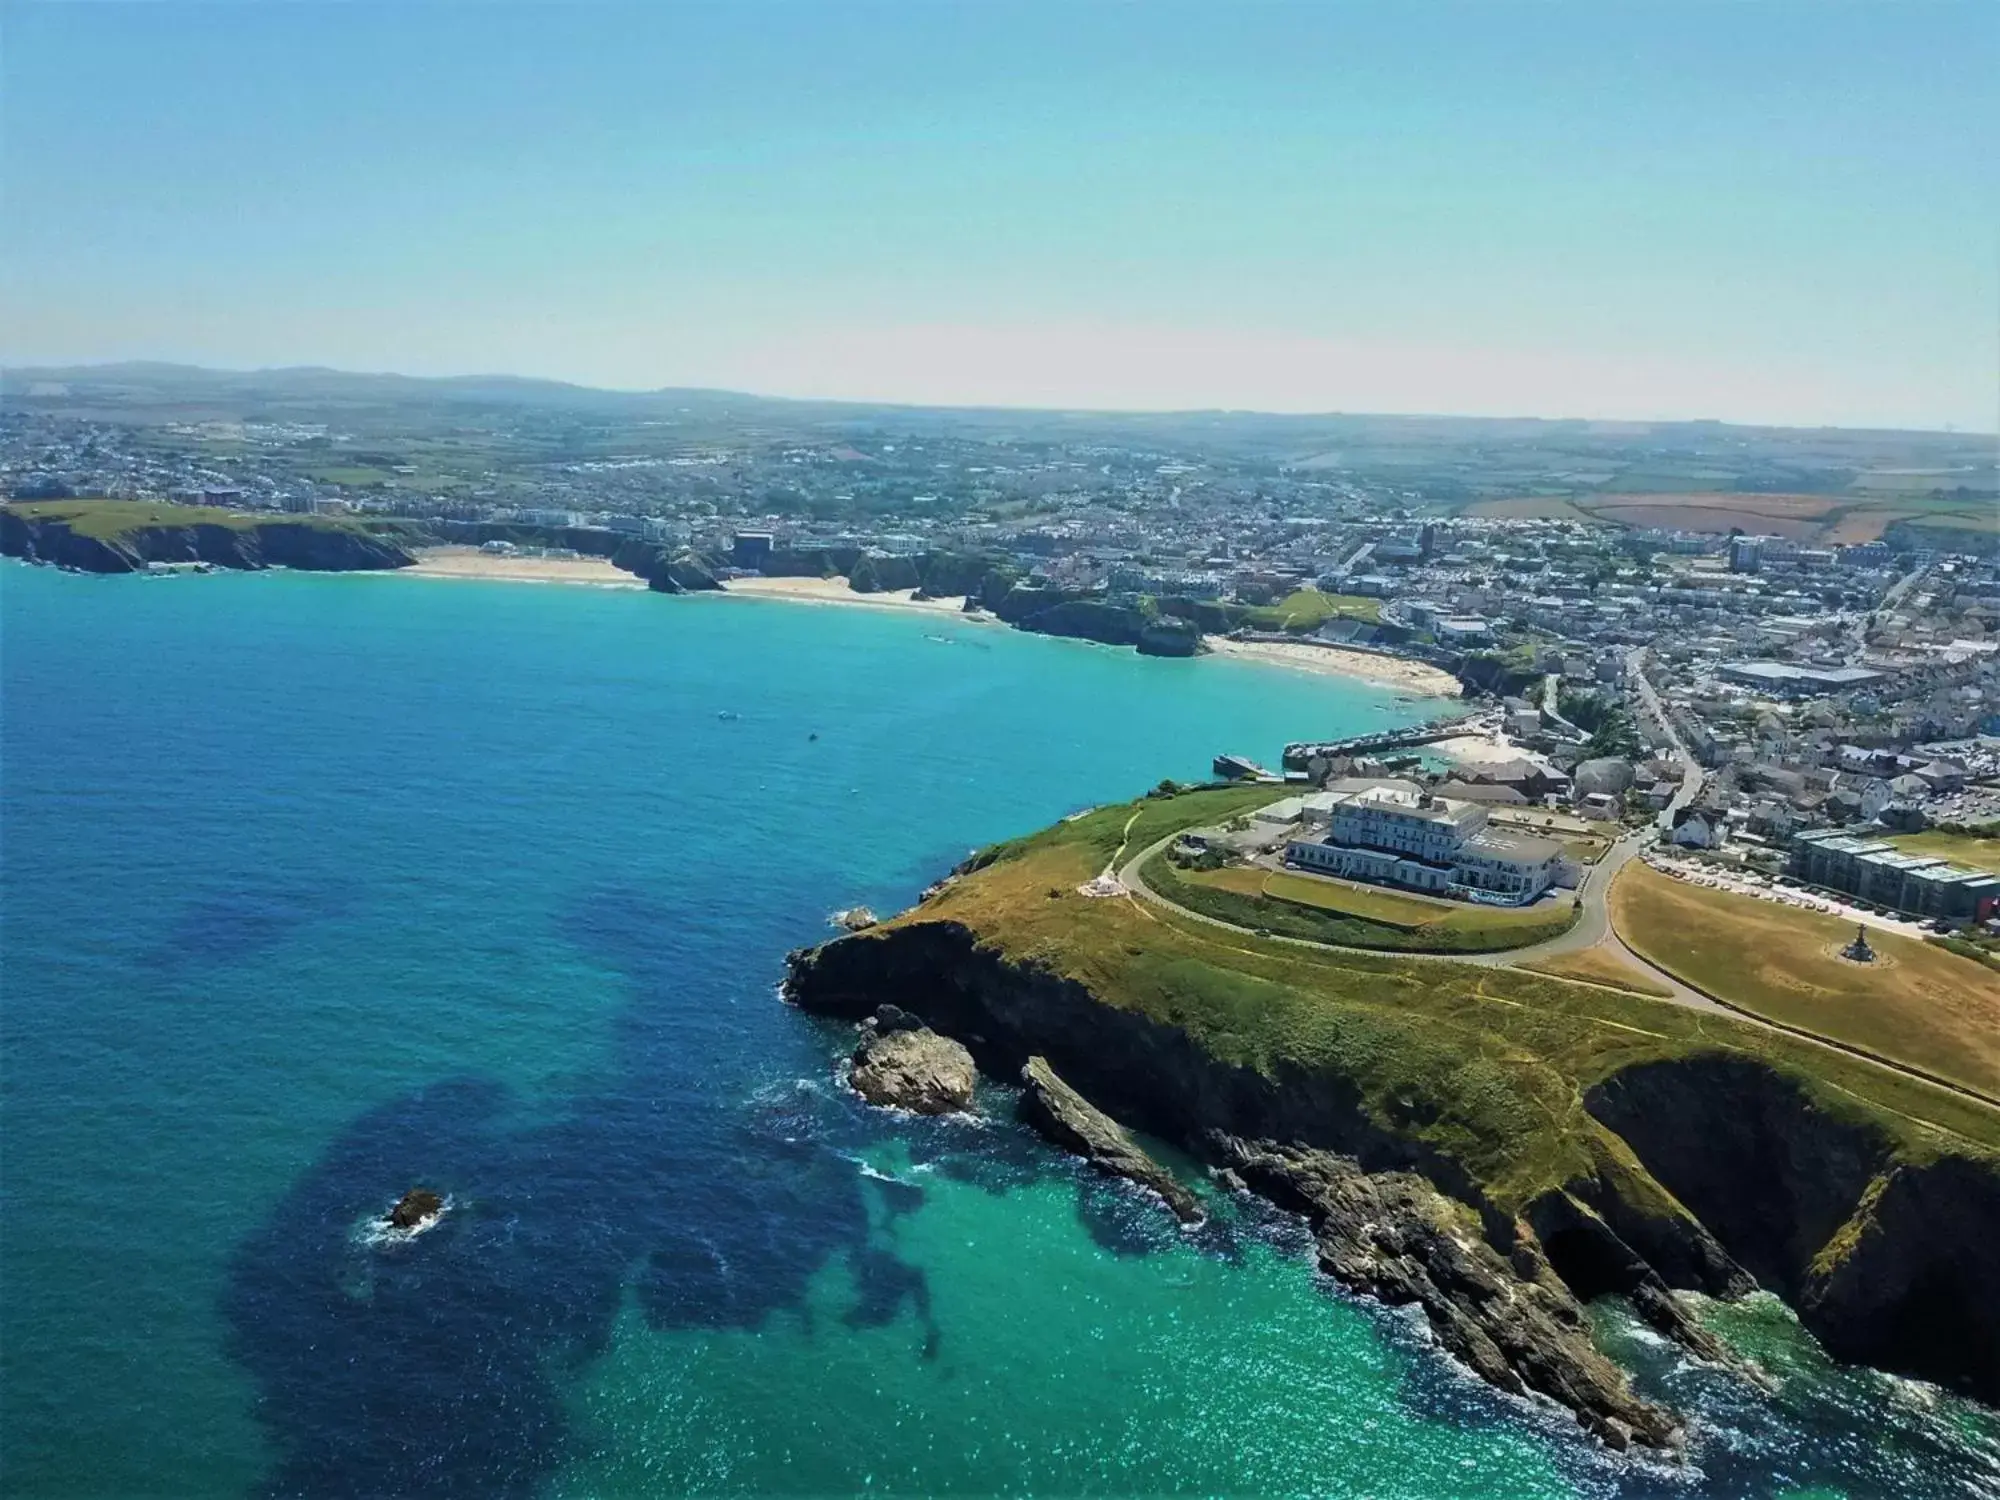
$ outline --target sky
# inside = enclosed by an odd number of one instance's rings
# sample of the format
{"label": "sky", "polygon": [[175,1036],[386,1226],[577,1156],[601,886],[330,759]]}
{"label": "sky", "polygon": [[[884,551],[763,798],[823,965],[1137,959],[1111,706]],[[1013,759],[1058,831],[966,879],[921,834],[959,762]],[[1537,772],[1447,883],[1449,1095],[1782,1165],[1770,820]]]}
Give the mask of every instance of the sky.
{"label": "sky", "polygon": [[164,359],[231,367],[309,364],[416,374],[513,373],[625,388],[692,386],[915,403],[1662,418],[1995,429],[2000,401],[2000,4],[1842,0],[1145,4],[716,0],[712,3],[87,4],[0,0],[0,359],[9,364]]}

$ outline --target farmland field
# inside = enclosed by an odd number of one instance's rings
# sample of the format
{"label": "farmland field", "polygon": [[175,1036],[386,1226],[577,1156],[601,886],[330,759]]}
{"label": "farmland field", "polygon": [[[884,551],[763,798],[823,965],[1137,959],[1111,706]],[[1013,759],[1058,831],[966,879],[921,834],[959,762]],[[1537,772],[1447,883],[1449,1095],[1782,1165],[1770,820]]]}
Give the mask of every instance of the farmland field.
{"label": "farmland field", "polygon": [[1692,493],[1671,495],[1652,494],[1585,497],[1577,503],[1597,519],[1636,528],[1658,527],[1723,534],[1735,527],[1754,534],[1777,534],[1805,541],[1818,535],[1822,518],[1838,507],[1838,498],[1824,495]]}
{"label": "farmland field", "polygon": [[1587,522],[1593,518],[1564,496],[1527,496],[1479,501],[1466,507],[1463,513],[1467,516],[1488,519],[1551,519]]}

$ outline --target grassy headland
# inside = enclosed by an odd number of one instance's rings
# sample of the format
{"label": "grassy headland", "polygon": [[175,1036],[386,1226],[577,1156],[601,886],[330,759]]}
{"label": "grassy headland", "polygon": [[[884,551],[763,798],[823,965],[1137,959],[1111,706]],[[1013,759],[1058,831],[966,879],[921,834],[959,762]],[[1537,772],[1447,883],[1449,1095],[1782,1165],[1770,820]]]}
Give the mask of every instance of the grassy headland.
{"label": "grassy headland", "polygon": [[1086,898],[1077,889],[1112,862],[1184,828],[1220,823],[1283,793],[1267,786],[1200,789],[1106,808],[984,852],[973,871],[879,931],[933,922],[961,923],[984,951],[1080,984],[1102,1003],[1178,1028],[1216,1059],[1273,1077],[1295,1072],[1336,1075],[1355,1088],[1369,1117],[1456,1160],[1496,1204],[1518,1206],[1583,1175],[1635,1172],[1629,1153],[1581,1107],[1584,1091],[1635,1065],[1725,1054],[1776,1069],[1827,1114],[1881,1129],[1907,1160],[1927,1160],[1946,1150],[2000,1151],[2000,1110],[1809,1042],[1663,1001],[1516,970],[1353,952],[1316,951],[1187,919],[1129,898]]}
{"label": "grassy headland", "polygon": [[328,531],[362,532],[368,530],[360,521],[350,517],[289,513],[280,515],[148,501],[83,499],[10,502],[9,508],[25,520],[64,523],[74,534],[100,541],[117,542],[145,530],[213,526],[235,531],[250,531],[277,522]]}
{"label": "grassy headland", "polygon": [[1878,961],[1864,966],[1838,956],[1855,934],[1850,922],[1674,880],[1634,862],[1621,872],[1609,898],[1617,931],[1636,952],[1698,989],[1755,1014],[1856,1046],[2000,1098],[2000,986],[1989,969],[1940,947],[1885,932],[1869,932]]}
{"label": "grassy headland", "polygon": [[1331,619],[1349,618],[1372,624],[1380,621],[1379,600],[1360,596],[1328,594],[1312,587],[1295,591],[1282,600],[1266,606],[1254,606],[1242,612],[1242,623],[1254,629],[1268,631],[1311,632]]}

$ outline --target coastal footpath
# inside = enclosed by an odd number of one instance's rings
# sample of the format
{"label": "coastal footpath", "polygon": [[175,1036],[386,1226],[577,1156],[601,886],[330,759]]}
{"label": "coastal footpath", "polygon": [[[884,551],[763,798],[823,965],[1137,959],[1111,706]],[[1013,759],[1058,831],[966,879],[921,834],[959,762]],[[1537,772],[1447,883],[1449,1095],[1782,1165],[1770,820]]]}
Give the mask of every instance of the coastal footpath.
{"label": "coastal footpath", "polygon": [[1444,1348],[1491,1383],[1553,1399],[1609,1445],[1676,1446],[1678,1419],[1638,1399],[1589,1341],[1581,1303],[1614,1293],[1695,1358],[1733,1363],[1678,1291],[1732,1299],[1760,1286],[1784,1298],[1832,1354],[2000,1402],[2000,1112],[1959,1095],[1731,1018],[1552,976],[1440,960],[1314,950],[1187,920],[1101,879],[1128,854],[1251,805],[1253,789],[1203,788],[1107,808],[975,856],[910,911],[868,930],[792,955],[784,992],[800,1008],[857,1020],[890,1003],[967,1048],[987,1076],[1013,1081],[1037,1058],[1093,1109],[1192,1151],[1225,1190],[1252,1191],[1306,1215],[1326,1272],[1363,1295],[1421,1306]]}

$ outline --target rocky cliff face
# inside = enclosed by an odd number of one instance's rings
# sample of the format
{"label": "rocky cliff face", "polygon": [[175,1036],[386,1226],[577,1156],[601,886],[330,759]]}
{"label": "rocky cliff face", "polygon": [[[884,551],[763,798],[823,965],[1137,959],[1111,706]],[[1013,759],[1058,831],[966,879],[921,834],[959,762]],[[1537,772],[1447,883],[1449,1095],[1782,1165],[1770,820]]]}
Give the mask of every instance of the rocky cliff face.
{"label": "rocky cliff face", "polygon": [[[2000,1273],[2000,1173],[1987,1161],[1951,1158],[1925,1166],[1897,1165],[1878,1133],[1811,1108],[1797,1088],[1765,1066],[1722,1055],[1629,1068],[1589,1091],[1587,1109],[1644,1167],[1576,1179],[1513,1212],[1490,1201],[1458,1162],[1365,1113],[1355,1086],[1332,1070],[1262,1073],[1216,1061],[1177,1029],[1098,1001],[1082,985],[1004,959],[955,922],[920,922],[849,937],[791,957],[785,993],[802,1008],[858,1019],[891,1001],[966,1045],[989,1076],[1013,1078],[1038,1054],[1097,1108],[1225,1166],[1238,1165],[1222,1142],[1254,1142],[1266,1158],[1301,1152],[1346,1158],[1363,1174],[1414,1174],[1461,1208],[1485,1244],[1525,1282],[1557,1282],[1576,1298],[1622,1293],[1647,1320],[1703,1358],[1726,1358],[1669,1294],[1673,1287],[1736,1296],[1761,1281],[1790,1301],[1834,1353],[1949,1384],[1988,1401],[2000,1402]],[[1620,1425],[1645,1442],[1660,1435],[1656,1421],[1606,1396],[1572,1404],[1586,1424],[1615,1441]],[[1556,1353],[1567,1372],[1523,1381],[1561,1400],[1606,1387]]]}
{"label": "rocky cliff face", "polygon": [[2000,1405],[2000,1176],[1990,1162],[1957,1155],[1917,1165],[1897,1160],[1891,1143],[1867,1122],[1839,1119],[1816,1105],[1789,1079],[1739,1059],[1708,1057],[1630,1068],[1588,1092],[1585,1107],[1629,1143],[1651,1175],[1713,1230],[1717,1238],[1759,1281],[1794,1305],[1802,1321],[1836,1356],[1945,1384]]}
{"label": "rocky cliff face", "polygon": [[1157,1194],[1183,1223],[1200,1220],[1201,1208],[1193,1192],[1147,1154],[1117,1122],[1102,1112],[1060,1078],[1043,1057],[1031,1057],[1021,1072],[1020,1114],[1023,1120],[1060,1148],[1082,1157],[1105,1174],[1127,1179]]}
{"label": "rocky cliff face", "polygon": [[318,526],[306,522],[263,520],[241,527],[205,523],[138,527],[107,540],[79,534],[65,521],[25,516],[0,506],[0,554],[97,573],[128,573],[142,570],[149,562],[204,562],[223,568],[256,569],[277,566],[316,571],[381,570],[409,566],[415,559],[395,542],[351,528]]}
{"label": "rocky cliff face", "polygon": [[671,594],[719,590],[723,587],[705,559],[686,549],[677,549],[633,538],[621,544],[609,556],[613,565],[646,581],[652,590]]}

